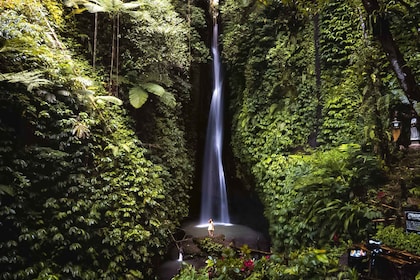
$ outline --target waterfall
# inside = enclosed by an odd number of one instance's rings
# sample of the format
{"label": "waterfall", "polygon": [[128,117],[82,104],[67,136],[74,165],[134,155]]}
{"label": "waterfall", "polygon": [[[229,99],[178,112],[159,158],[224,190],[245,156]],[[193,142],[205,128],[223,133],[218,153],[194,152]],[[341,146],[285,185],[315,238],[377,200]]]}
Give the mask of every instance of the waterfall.
{"label": "waterfall", "polygon": [[223,105],[221,67],[220,57],[218,43],[218,24],[216,19],[213,26],[213,34],[211,47],[213,62],[213,90],[207,127],[203,166],[202,181],[202,189],[200,223],[205,224],[211,218],[217,223],[230,223],[227,198],[226,186],[222,160],[223,130],[223,113],[224,107]]}

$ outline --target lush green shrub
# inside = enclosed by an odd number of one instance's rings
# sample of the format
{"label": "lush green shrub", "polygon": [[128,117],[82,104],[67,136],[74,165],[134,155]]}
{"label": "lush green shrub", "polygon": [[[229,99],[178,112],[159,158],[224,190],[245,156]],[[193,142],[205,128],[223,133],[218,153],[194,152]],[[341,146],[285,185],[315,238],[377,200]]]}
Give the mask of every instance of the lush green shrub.
{"label": "lush green shrub", "polygon": [[198,245],[203,252],[208,255],[215,256],[219,255],[223,252],[224,248],[224,245],[218,242],[211,238],[205,238],[203,239],[198,239],[197,242]]}
{"label": "lush green shrub", "polygon": [[398,228],[392,225],[388,226],[380,227],[374,237],[375,239],[380,240],[383,244],[397,249],[406,251],[420,256],[420,235],[414,232],[410,233],[405,232],[404,228]]}
{"label": "lush green shrub", "polygon": [[276,250],[293,250],[310,246],[322,246],[332,242],[334,235],[344,239],[360,240],[365,238],[365,230],[371,219],[382,216],[381,210],[369,204],[368,190],[376,188],[386,180],[381,158],[388,160],[389,148],[389,111],[396,100],[392,76],[383,64],[387,64],[385,57],[360,28],[363,20],[359,2],[328,2],[315,6],[298,3],[288,5],[285,1],[276,1],[260,5],[247,1],[239,3],[227,0],[222,5],[225,26],[222,39],[226,47],[223,52],[230,79],[232,122],[232,147],[237,160],[237,173],[245,183],[254,186],[265,206],[265,212],[270,225],[270,234]]}
{"label": "lush green shrub", "polygon": [[254,168],[254,173],[261,183],[267,217],[270,223],[270,231],[275,250],[291,250],[312,245],[321,246],[331,243],[334,235],[338,235],[343,239],[362,240],[365,235],[366,226],[371,219],[382,216],[380,211],[363,202],[368,189],[378,183],[376,178],[380,178],[381,171],[379,162],[374,157],[361,153],[357,146],[346,145],[338,149],[314,153],[309,155],[298,155],[286,157],[274,156],[263,161]]}
{"label": "lush green shrub", "polygon": [[181,114],[174,109],[163,111],[157,119],[161,138],[146,136],[154,131],[143,131],[143,138],[161,142],[164,151],[156,152],[139,139],[120,98],[109,96],[86,61],[73,58],[74,54],[59,36],[57,16],[61,18],[61,6],[51,1],[35,2],[31,1],[9,2],[0,8],[1,51],[0,56],[0,182],[0,231],[0,263],[2,267],[0,279],[148,279],[153,276],[154,261],[163,255],[170,240],[169,235],[188,213],[188,192],[191,187],[192,168],[191,159],[186,149],[182,123],[170,119]]}
{"label": "lush green shrub", "polygon": [[325,250],[310,248],[300,251],[294,251],[288,255],[280,254],[269,255],[255,258],[251,256],[249,249],[245,245],[238,254],[231,249],[226,249],[221,256],[209,256],[206,267],[198,271],[188,265],[184,265],[181,271],[175,278],[176,280],[197,279],[223,279],[266,279],[274,280],[287,279],[291,280],[304,279],[357,279],[357,273],[350,269],[344,267],[340,267],[339,260],[345,249],[341,248],[336,248]]}

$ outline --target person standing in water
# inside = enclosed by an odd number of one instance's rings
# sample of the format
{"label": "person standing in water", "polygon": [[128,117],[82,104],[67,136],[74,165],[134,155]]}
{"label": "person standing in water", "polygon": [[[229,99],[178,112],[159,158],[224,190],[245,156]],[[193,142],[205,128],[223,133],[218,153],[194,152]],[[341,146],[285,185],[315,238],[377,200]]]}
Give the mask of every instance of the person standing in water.
{"label": "person standing in water", "polygon": [[208,221],[209,225],[208,226],[208,233],[210,237],[214,237],[214,223],[212,218],[211,217]]}

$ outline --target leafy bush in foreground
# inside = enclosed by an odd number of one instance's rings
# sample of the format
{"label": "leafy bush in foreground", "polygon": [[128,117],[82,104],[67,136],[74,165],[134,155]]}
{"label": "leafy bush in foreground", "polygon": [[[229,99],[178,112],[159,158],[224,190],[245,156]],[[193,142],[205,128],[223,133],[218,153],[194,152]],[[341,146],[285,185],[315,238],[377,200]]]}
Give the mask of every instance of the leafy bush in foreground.
{"label": "leafy bush in foreground", "polygon": [[404,250],[409,252],[420,256],[420,235],[416,233],[406,233],[403,228],[397,228],[391,224],[390,226],[380,227],[374,237],[379,240],[386,245],[400,250]]}
{"label": "leafy bush in foreground", "polygon": [[322,250],[311,248],[293,252],[287,255],[283,254],[277,254],[255,257],[253,257],[250,250],[245,245],[238,253],[229,248],[225,249],[220,256],[209,256],[207,262],[207,266],[197,271],[192,266],[185,264],[180,273],[173,279],[177,280],[198,279],[264,279],[275,280],[286,279],[290,280],[307,279],[357,279],[357,274],[353,270],[339,266],[339,258],[346,250],[343,248],[333,248],[326,250]]}

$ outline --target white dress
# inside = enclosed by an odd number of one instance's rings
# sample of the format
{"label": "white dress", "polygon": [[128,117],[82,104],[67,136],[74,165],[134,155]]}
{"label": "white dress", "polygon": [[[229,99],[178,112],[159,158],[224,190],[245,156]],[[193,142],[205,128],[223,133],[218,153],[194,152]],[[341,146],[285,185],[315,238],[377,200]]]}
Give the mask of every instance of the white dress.
{"label": "white dress", "polygon": [[214,231],[214,223],[212,222],[210,222],[208,228],[209,232],[210,230]]}

